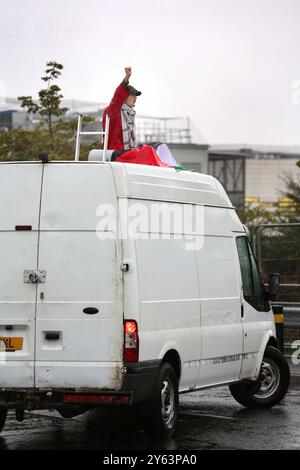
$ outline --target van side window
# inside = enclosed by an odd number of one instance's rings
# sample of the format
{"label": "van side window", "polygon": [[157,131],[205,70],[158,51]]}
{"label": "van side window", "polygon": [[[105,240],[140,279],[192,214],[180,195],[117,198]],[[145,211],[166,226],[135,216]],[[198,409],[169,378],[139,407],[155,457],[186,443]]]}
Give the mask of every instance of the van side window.
{"label": "van side window", "polygon": [[236,240],[239,259],[241,271],[243,288],[243,292],[245,300],[253,306],[256,310],[265,311],[269,309],[269,308],[266,304],[265,292],[264,287],[257,265],[254,255],[248,241],[246,237],[238,237]]}

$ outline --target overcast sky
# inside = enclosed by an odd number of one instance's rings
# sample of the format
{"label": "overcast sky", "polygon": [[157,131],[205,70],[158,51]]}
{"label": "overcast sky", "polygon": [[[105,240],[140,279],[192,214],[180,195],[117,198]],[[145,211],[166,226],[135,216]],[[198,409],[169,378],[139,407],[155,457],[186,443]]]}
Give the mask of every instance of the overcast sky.
{"label": "overcast sky", "polygon": [[59,82],[65,98],[83,99],[102,103],[109,101],[115,88],[122,81],[125,65],[131,65],[133,69],[131,84],[143,92],[136,105],[137,113],[158,116],[190,116],[193,124],[208,143],[223,143],[300,144],[300,0],[79,0],[0,0],[0,90],[6,89],[6,96],[35,95],[42,86],[40,78],[48,60],[56,60],[64,65],[63,76]]}

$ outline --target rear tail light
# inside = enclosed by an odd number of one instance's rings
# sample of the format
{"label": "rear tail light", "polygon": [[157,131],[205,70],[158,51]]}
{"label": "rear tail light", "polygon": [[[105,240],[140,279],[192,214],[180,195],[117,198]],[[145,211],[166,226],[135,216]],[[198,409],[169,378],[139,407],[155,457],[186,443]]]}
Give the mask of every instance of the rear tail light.
{"label": "rear tail light", "polygon": [[138,326],[136,321],[132,320],[126,320],[124,323],[124,362],[138,362],[139,348]]}

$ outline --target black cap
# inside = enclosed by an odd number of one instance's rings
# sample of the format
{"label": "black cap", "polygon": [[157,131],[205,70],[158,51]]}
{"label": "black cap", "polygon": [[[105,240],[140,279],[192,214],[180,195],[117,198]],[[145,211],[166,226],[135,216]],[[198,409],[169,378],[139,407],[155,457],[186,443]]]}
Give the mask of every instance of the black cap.
{"label": "black cap", "polygon": [[135,89],[133,86],[129,85],[128,84],[127,88],[129,92],[129,95],[138,96],[142,95],[141,94],[141,92]]}

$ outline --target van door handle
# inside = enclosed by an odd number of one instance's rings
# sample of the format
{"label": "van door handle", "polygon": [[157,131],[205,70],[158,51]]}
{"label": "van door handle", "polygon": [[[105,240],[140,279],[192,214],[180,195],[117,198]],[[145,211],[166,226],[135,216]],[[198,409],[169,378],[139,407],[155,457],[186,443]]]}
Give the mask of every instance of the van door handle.
{"label": "van door handle", "polygon": [[241,308],[241,318],[244,318],[244,307],[242,303]]}
{"label": "van door handle", "polygon": [[59,333],[51,332],[47,332],[45,335],[45,339],[48,340],[58,340],[60,336]]}

